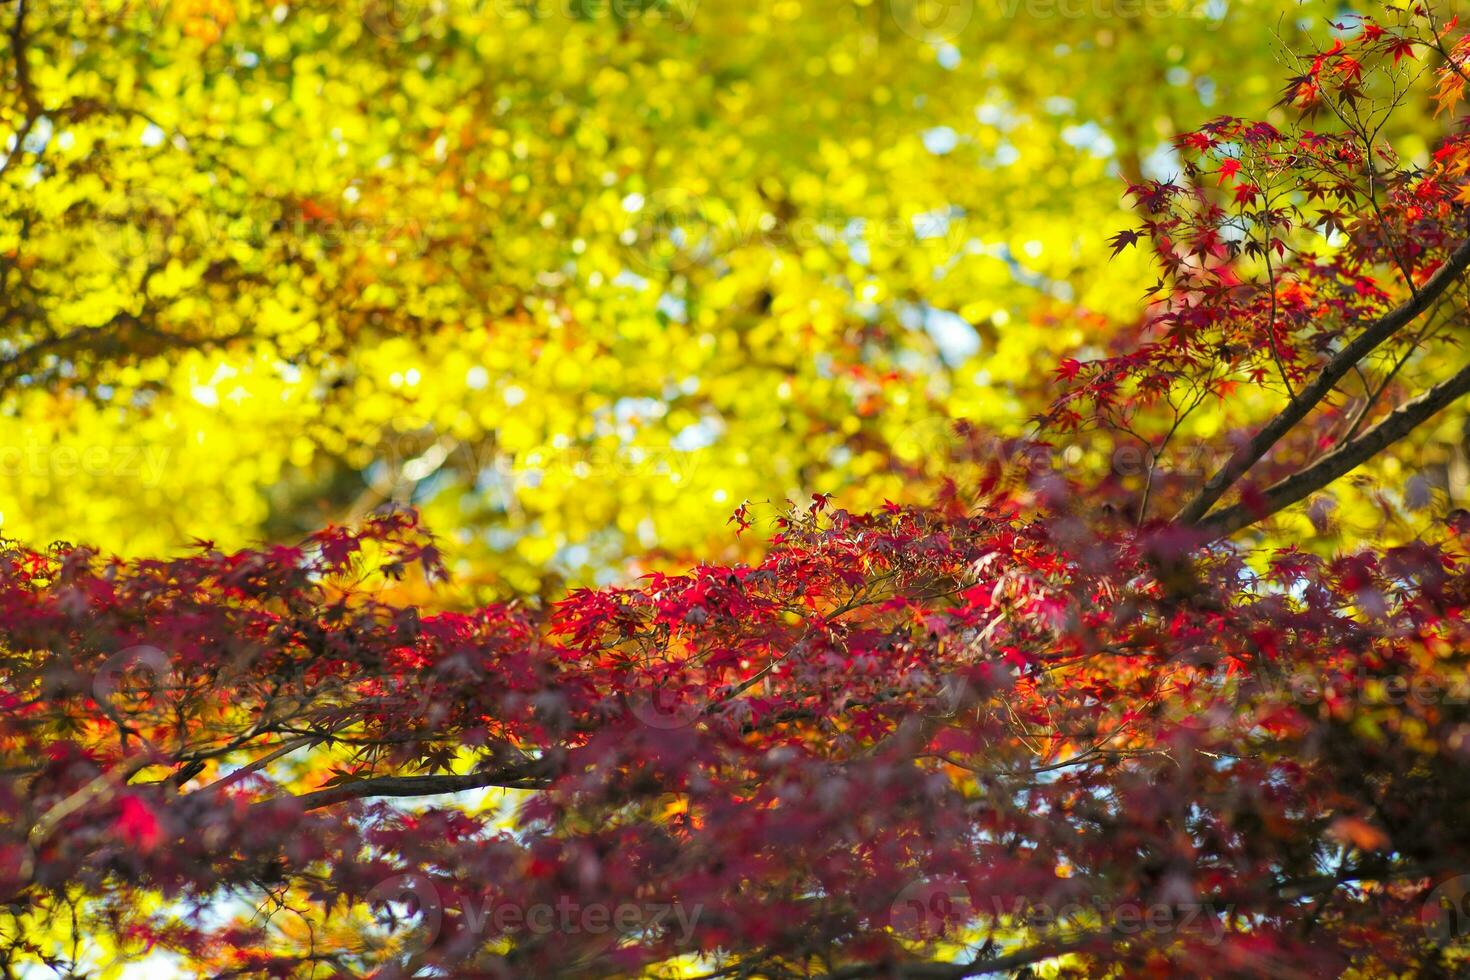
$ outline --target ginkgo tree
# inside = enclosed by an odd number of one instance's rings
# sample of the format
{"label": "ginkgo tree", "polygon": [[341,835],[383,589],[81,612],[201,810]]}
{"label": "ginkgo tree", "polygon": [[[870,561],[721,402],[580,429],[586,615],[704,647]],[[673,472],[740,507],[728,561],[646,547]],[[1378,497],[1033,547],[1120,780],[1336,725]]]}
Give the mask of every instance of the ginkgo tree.
{"label": "ginkgo tree", "polygon": [[[1470,799],[1470,514],[1431,512],[1454,491],[1433,453],[1446,410],[1470,389],[1460,347],[1470,252],[1470,131],[1455,119],[1470,45],[1454,19],[1420,7],[1341,17],[1321,45],[1296,49],[1275,123],[1223,116],[1178,139],[1179,173],[1130,184],[1137,219],[1111,240],[1156,264],[1158,280],[1135,319],[1059,362],[1030,429],[968,434],[976,458],[933,504],[850,509],[819,491],[769,522],[742,503],[730,530],[766,543],[750,563],[703,564],[540,602],[522,598],[445,613],[424,595],[446,575],[441,549],[413,512],[389,509],[286,545],[120,560],[80,546],[7,544],[0,558],[0,964],[8,975],[107,973],[133,961],[205,976],[562,976],[959,977],[1006,973],[1324,976],[1454,976],[1465,963],[1470,843],[1462,816]],[[1391,463],[1417,477],[1351,490],[1344,476]],[[1378,519],[1336,517],[1336,498],[1375,502]],[[1297,529],[1316,525],[1337,547],[1299,547]],[[1416,138],[1401,137],[1400,113],[1422,125]]]}
{"label": "ginkgo tree", "polygon": [[[0,514],[8,533],[29,541],[78,540],[130,555],[164,554],[194,536],[234,547],[361,516],[387,499],[419,505],[442,533],[459,582],[496,595],[544,589],[703,556],[742,557],[717,530],[734,505],[840,489],[855,506],[931,499],[951,418],[1019,426],[1053,360],[1129,316],[1146,264],[1130,253],[1108,268],[1103,230],[1122,223],[1115,175],[1167,177],[1175,164],[1168,138],[1228,99],[1264,108],[1276,61],[1265,33],[1278,11],[1260,0],[1001,5],[1000,15],[972,2],[769,0],[746,4],[383,0],[267,3],[255,0],[11,0],[0,13],[0,150],[1,446]],[[1292,16],[1322,20],[1335,5],[1307,4]]]}

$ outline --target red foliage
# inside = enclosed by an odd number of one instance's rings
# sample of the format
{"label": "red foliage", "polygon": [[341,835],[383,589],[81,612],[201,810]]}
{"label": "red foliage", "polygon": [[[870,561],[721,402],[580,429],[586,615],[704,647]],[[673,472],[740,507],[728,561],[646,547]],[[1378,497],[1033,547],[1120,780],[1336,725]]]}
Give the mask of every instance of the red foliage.
{"label": "red foliage", "polygon": [[[1036,906],[1101,910],[1064,923],[1080,949],[1105,960],[1198,972],[1273,963],[1326,971],[1368,953],[1398,963],[1424,934],[1418,918],[1427,882],[1470,858],[1464,768],[1470,707],[1448,695],[1470,644],[1463,599],[1464,554],[1427,545],[1325,561],[1286,551],[1259,577],[1230,548],[1210,547],[1165,526],[1101,534],[1080,515],[1055,511],[1044,520],[893,509],[874,515],[800,513],[759,567],[701,568],[627,588],[577,592],[544,614],[513,606],[419,616],[373,602],[359,559],[364,543],[385,543],[387,564],[422,556],[410,517],[383,517],[360,532],[328,531],[299,548],[119,564],[76,550],[6,553],[0,608],[9,636],[12,709],[0,724],[7,759],[44,759],[0,795],[0,890],[17,902],[76,885],[113,897],[127,926],[155,942],[268,970],[262,928],[171,923],[125,902],[135,887],[202,904],[225,891],[292,881],[317,900],[384,898],[380,885],[430,891],[438,919],[423,961],[516,974],[626,970],[689,949],[793,965],[814,954],[879,968],[946,925],[926,898],[910,911],[913,890],[941,884],[958,920]],[[478,914],[479,909],[554,907],[681,910],[694,924],[543,936]],[[380,801],[415,778],[534,788],[511,829],[443,802],[409,810]],[[335,777],[290,787],[269,766],[196,776],[210,757],[262,757],[291,742],[349,750]],[[1361,701],[1374,678],[1438,682],[1440,696]],[[1126,933],[1121,912],[1162,909],[1173,924]],[[116,658],[145,641],[168,653],[166,664]],[[514,937],[510,959],[484,961],[486,944]],[[292,957],[271,952],[269,970],[284,971]]]}

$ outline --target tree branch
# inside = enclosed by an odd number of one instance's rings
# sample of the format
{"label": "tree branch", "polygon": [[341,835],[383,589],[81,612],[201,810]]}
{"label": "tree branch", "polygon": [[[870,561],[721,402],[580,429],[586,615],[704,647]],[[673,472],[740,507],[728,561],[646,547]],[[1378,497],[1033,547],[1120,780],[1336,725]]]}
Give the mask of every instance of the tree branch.
{"label": "tree branch", "polygon": [[1197,526],[1224,493],[1315,407],[1355,365],[1390,337],[1424,312],[1470,265],[1470,238],[1466,238],[1415,295],[1371,324],[1329,360],[1315,379],[1296,394],[1282,411],[1255,434],[1247,444],[1237,449],[1220,469],[1208,479],[1198,493],[1176,516],[1175,521]]}
{"label": "tree branch", "polygon": [[27,0],[18,0],[15,10],[14,21],[9,32],[10,48],[12,55],[16,60],[15,76],[25,110],[22,122],[14,134],[14,146],[0,163],[0,175],[4,174],[23,151],[23,144],[44,111],[34,87],[29,71],[26,39],[24,25]]}
{"label": "tree branch", "polygon": [[1410,433],[1413,429],[1460,397],[1470,392],[1470,364],[1456,374],[1401,406],[1356,439],[1339,447],[1310,466],[1278,482],[1264,492],[1264,500],[1235,504],[1200,522],[1199,526],[1214,536],[1226,536],[1269,516],[1317,491],[1363,463],[1388,446]]}
{"label": "tree branch", "polygon": [[548,766],[542,759],[505,766],[495,770],[461,775],[387,776],[346,783],[297,796],[285,795],[253,804],[259,806],[293,798],[306,811],[327,807],[351,800],[381,797],[415,797],[452,793],[487,787],[522,789],[543,789],[550,784]]}
{"label": "tree branch", "polygon": [[1110,937],[1105,931],[1074,939],[1042,944],[999,957],[963,963],[923,962],[880,964],[861,964],[839,969],[825,975],[824,980],[853,980],[857,978],[878,977],[901,978],[905,980],[953,980],[1009,971],[1096,945]]}

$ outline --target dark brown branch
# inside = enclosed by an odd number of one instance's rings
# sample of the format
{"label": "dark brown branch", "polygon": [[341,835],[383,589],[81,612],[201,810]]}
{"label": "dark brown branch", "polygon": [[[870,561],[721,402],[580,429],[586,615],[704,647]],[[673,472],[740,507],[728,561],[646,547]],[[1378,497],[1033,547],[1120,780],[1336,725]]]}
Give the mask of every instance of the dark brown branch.
{"label": "dark brown branch", "polygon": [[1201,522],[1200,527],[1217,536],[1226,536],[1275,513],[1317,491],[1368,460],[1388,446],[1409,434],[1412,430],[1460,397],[1470,392],[1470,364],[1450,378],[1402,405],[1356,439],[1339,447],[1306,468],[1282,480],[1263,492],[1263,500],[1236,504],[1219,512]]}
{"label": "dark brown branch", "polygon": [[10,51],[16,62],[15,79],[25,111],[22,120],[14,135],[14,146],[0,165],[0,175],[4,174],[23,153],[23,144],[44,112],[29,71],[25,22],[27,0],[18,0],[15,8],[14,21],[8,34]]}
{"label": "dark brown branch", "polygon": [[101,324],[77,328],[67,333],[55,334],[37,340],[7,356],[0,357],[0,393],[10,390],[22,376],[39,370],[38,366],[49,356],[61,357],[71,352],[85,353],[118,362],[172,349],[208,350],[224,346],[247,336],[245,329],[217,337],[192,338],[170,333],[151,324],[152,316],[145,311],[144,317],[121,311]]}
{"label": "dark brown branch", "polygon": [[871,977],[902,978],[916,980],[954,980],[1009,971],[1096,945],[1110,937],[1105,933],[1096,933],[1081,938],[1038,945],[999,957],[966,963],[921,962],[882,964],[862,964],[839,969],[825,975],[824,980],[854,980]]}
{"label": "dark brown branch", "polygon": [[[11,54],[16,60],[15,77],[22,101],[26,109],[26,120],[32,123],[44,113],[44,109],[34,85],[30,72],[27,49],[28,39],[26,35],[24,23],[27,11],[27,0],[18,0],[15,8],[14,19],[9,34]],[[19,139],[14,152],[20,153]]]}
{"label": "dark brown branch", "polygon": [[1440,268],[1429,278],[1415,295],[1371,324],[1330,359],[1313,381],[1297,393],[1280,413],[1257,432],[1248,443],[1236,450],[1221,468],[1207,480],[1198,493],[1175,517],[1178,522],[1194,525],[1199,524],[1215,503],[1289,431],[1299,423],[1337,384],[1355,365],[1385,341],[1425,311],[1470,265],[1470,238],[1459,245]]}
{"label": "dark brown branch", "polygon": [[289,796],[277,797],[255,805],[263,805],[293,798],[306,811],[318,809],[357,799],[389,797],[416,797],[445,794],[489,787],[517,789],[543,789],[550,783],[546,763],[536,760],[507,766],[495,770],[459,775],[393,776],[377,777],[343,784],[293,797]]}

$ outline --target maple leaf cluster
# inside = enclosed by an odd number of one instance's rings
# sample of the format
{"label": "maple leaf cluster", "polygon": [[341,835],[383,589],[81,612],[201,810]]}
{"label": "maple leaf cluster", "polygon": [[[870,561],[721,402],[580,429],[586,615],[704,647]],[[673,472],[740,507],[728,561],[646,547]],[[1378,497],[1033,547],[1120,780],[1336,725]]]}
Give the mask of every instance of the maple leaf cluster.
{"label": "maple leaf cluster", "polygon": [[[1022,936],[1037,960],[1059,949],[1136,969],[1249,970],[1274,962],[1329,972],[1368,955],[1393,966],[1414,962],[1427,883],[1470,856],[1460,813],[1469,802],[1470,703],[1451,696],[1470,645],[1465,552],[1427,544],[1324,560],[1288,549],[1258,575],[1234,552],[1164,528],[1100,534],[1078,513],[1029,518],[1013,507],[970,513],[893,508],[871,515],[793,511],[759,566],[705,567],[623,588],[579,591],[544,612],[507,604],[464,613],[416,614],[372,599],[382,570],[434,555],[409,514],[317,535],[300,547],[119,564],[76,549],[6,550],[0,609],[8,634],[0,744],[9,777],[0,796],[0,886],[13,910],[34,914],[77,888],[105,898],[94,913],[147,947],[180,951],[222,973],[293,975],[324,956],[269,919],[216,922],[220,898],[262,888],[323,909],[384,900],[383,883],[406,881],[435,903],[435,929],[411,953],[415,967],[506,976],[633,973],[679,956],[729,957],[775,976],[825,965],[842,976],[878,975],[967,930],[985,962]],[[478,909],[681,909],[691,929],[631,916],[625,929],[538,932]],[[526,791],[512,815],[431,800],[407,809],[391,798],[488,787]],[[397,947],[361,945],[326,956],[340,972],[392,967]],[[341,760],[334,777],[301,777],[284,762],[323,749]],[[1167,910],[1171,925],[1125,930],[1126,910]],[[1048,923],[1015,912],[1041,904],[1088,913]],[[1363,700],[1362,690],[1409,680],[1413,693]],[[1162,571],[1191,553],[1187,589]]]}

